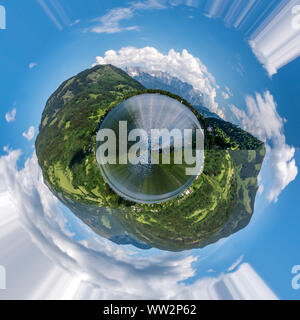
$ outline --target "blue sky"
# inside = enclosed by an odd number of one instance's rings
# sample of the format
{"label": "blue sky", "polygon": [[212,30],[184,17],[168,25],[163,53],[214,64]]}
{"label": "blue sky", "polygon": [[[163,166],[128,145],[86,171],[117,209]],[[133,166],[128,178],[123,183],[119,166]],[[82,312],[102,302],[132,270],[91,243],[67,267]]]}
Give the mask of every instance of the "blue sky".
{"label": "blue sky", "polygon": [[[245,6],[235,10],[227,0],[227,6],[211,8],[206,1],[115,1],[46,0],[10,1],[0,0],[0,5],[6,6],[6,30],[0,30],[0,156],[6,155],[5,146],[12,150],[21,149],[23,153],[17,165],[21,169],[26,159],[32,157],[34,137],[29,141],[22,134],[29,134],[28,129],[33,125],[36,136],[41,115],[47,99],[62,81],[91,66],[99,55],[106,61],[115,61],[106,55],[107,50],[114,50],[117,55],[116,61],[121,61],[124,54],[118,50],[134,46],[136,55],[141,48],[152,47],[161,55],[168,58],[171,48],[180,55],[185,48],[191,57],[200,59],[199,65],[204,66],[216,81],[210,80],[209,98],[215,87],[217,94],[211,106],[217,105],[224,113],[227,120],[236,122],[255,135],[261,127],[260,137],[270,146],[270,157],[263,169],[264,192],[257,198],[254,216],[249,226],[225,241],[210,246],[202,250],[193,250],[191,254],[201,256],[193,265],[196,271],[194,276],[185,281],[191,283],[203,277],[222,273],[241,257],[250,264],[280,299],[300,299],[300,292],[291,288],[291,267],[300,263],[298,226],[300,222],[298,197],[299,179],[295,178],[297,165],[299,161],[299,94],[300,84],[299,77],[300,65],[299,52],[295,52],[292,62],[288,56],[280,66],[276,59],[263,61],[249,45],[250,39],[264,52],[257,35],[269,21],[269,17],[278,13],[278,6],[288,6],[290,1],[281,1],[279,5],[273,1],[259,1],[245,16]],[[273,113],[250,114],[249,106],[254,100],[258,111],[268,110]],[[284,48],[274,37],[274,51],[281,53]],[[80,232],[73,218],[68,214],[72,231]],[[16,108],[15,120],[8,122],[5,116]],[[192,79],[192,70],[182,71],[186,79]],[[269,66],[270,61],[278,73],[271,74]],[[279,162],[285,167],[281,172],[275,171]],[[223,97],[227,86],[233,95]],[[161,253],[157,250],[153,250],[155,255]],[[293,35],[287,35],[288,42]],[[294,6],[298,1],[291,1]],[[172,68],[166,63],[165,68]]]}

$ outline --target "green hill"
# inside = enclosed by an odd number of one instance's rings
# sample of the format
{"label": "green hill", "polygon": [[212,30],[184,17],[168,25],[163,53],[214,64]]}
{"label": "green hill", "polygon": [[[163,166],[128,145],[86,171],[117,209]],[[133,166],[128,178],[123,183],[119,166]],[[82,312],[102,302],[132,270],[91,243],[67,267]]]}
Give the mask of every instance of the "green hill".
{"label": "green hill", "polygon": [[[249,223],[252,214],[257,187],[257,178],[266,152],[263,143],[233,124],[219,119],[204,118],[185,100],[171,93],[160,90],[148,90],[121,70],[111,65],[103,65],[86,70],[66,81],[57,89],[49,99],[43,112],[36,144],[36,151],[46,184],[71,210],[97,233],[118,243],[130,243],[142,247],[150,246],[175,251],[204,246],[241,229]],[[95,140],[101,119],[118,103],[131,96],[146,92],[165,94],[181,101],[196,114],[205,132],[205,158],[204,171],[185,192],[175,199],[160,204],[142,204],[127,201],[116,194],[104,181],[98,169],[95,157]]]}

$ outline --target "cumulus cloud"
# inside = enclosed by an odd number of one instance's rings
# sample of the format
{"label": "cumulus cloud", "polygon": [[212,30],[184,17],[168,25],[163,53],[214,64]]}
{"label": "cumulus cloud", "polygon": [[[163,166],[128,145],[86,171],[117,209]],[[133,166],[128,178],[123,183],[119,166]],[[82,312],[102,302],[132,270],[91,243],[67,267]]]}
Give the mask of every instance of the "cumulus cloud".
{"label": "cumulus cloud", "polygon": [[255,98],[251,96],[246,96],[246,102],[247,110],[245,111],[231,105],[231,110],[240,122],[243,128],[259,138],[266,143],[267,155],[267,159],[269,162],[273,173],[270,179],[271,184],[268,194],[268,200],[276,202],[280,193],[296,178],[298,171],[294,158],[295,148],[286,144],[286,139],[284,133],[284,124],[285,120],[281,118],[276,109],[276,103],[273,97],[269,91],[265,91],[263,95],[256,93]]}
{"label": "cumulus cloud", "polygon": [[112,64],[124,69],[127,67],[140,67],[144,70],[150,73],[153,71],[160,71],[169,73],[170,75],[178,78],[190,84],[203,95],[205,106],[207,107],[213,112],[217,113],[220,117],[224,118],[224,110],[220,108],[216,100],[216,95],[219,88],[213,75],[208,71],[206,67],[199,58],[195,57],[185,49],[181,52],[177,52],[172,48],[166,55],[160,52],[156,48],[150,47],[139,48],[133,47],[125,47],[118,51],[112,50],[105,51],[104,57],[97,56],[95,65],[98,64]]}
{"label": "cumulus cloud", "polygon": [[[218,299],[276,299],[276,296],[256,273],[250,265],[246,263],[242,264],[239,269],[231,273],[225,273],[212,278],[199,279],[191,284],[184,284],[183,281],[195,275],[195,271],[192,265],[198,257],[184,253],[166,253],[156,250],[147,256],[139,255],[139,250],[134,250],[119,246],[109,241],[100,238],[90,231],[86,237],[80,241],[75,240],[72,233],[68,230],[66,217],[58,205],[58,201],[44,184],[40,169],[35,154],[26,161],[23,169],[17,170],[17,162],[21,154],[20,150],[10,150],[7,155],[0,157],[0,179],[5,189],[0,191],[9,194],[8,208],[15,209],[23,226],[29,233],[33,241],[40,249],[47,256],[73,277],[68,283],[65,277],[59,277],[55,269],[45,274],[44,281],[39,282],[38,288],[32,288],[29,295],[38,298],[49,298],[49,292],[46,288],[51,288],[52,293],[56,289],[54,298],[64,297],[80,299]],[[24,280],[19,273],[23,270],[18,268],[18,279]],[[14,255],[19,255],[18,251],[14,249]],[[0,219],[7,216],[1,214]],[[0,258],[4,252],[0,251]]]}
{"label": "cumulus cloud", "polygon": [[31,141],[34,137],[35,133],[35,129],[34,126],[30,126],[27,131],[26,131],[22,133],[23,137],[24,137],[29,141]]}
{"label": "cumulus cloud", "polygon": [[13,108],[12,110],[6,113],[5,118],[8,123],[15,121],[16,113],[16,108]]}

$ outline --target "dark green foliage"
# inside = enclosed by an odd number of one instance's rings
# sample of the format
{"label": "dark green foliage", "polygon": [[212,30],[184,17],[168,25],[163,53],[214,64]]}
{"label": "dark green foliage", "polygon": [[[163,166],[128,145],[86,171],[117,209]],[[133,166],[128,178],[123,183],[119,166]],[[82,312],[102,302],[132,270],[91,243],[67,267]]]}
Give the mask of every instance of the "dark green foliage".
{"label": "dark green foliage", "polygon": [[249,133],[243,130],[238,126],[220,119],[212,118],[206,118],[206,126],[214,128],[215,136],[215,143],[220,145],[225,148],[230,148],[242,150],[256,150],[262,146],[263,146],[263,142],[262,142],[253,136]]}

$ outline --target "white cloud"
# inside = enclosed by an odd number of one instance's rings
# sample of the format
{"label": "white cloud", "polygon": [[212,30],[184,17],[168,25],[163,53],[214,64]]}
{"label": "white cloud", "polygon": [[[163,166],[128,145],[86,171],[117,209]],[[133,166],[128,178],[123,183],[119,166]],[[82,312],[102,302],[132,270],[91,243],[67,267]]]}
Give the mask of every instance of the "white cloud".
{"label": "white cloud", "polygon": [[285,119],[281,118],[276,109],[276,104],[273,97],[268,90],[262,95],[257,93],[255,98],[251,96],[246,96],[246,104],[247,108],[246,112],[231,105],[231,109],[237,118],[241,123],[242,127],[266,143],[267,155],[267,159],[273,172],[269,179],[270,189],[268,193],[268,200],[276,202],[280,193],[296,178],[298,171],[294,158],[295,148],[286,144],[286,139],[284,133],[284,127]]}
{"label": "white cloud", "polygon": [[234,95],[232,91],[231,91],[229,87],[225,86],[225,89],[229,96],[233,96]]}
{"label": "white cloud", "polygon": [[91,32],[100,33],[105,33],[109,34],[118,33],[124,31],[135,31],[140,30],[138,26],[134,25],[123,27],[119,24],[124,20],[128,20],[134,17],[135,13],[140,10],[163,9],[167,8],[161,1],[157,0],[147,0],[149,1],[132,2],[130,6],[126,7],[120,7],[111,9],[108,13],[103,16],[99,18],[95,19],[95,21],[99,21],[101,23],[94,26],[89,29]]}
{"label": "white cloud", "polygon": [[[204,9],[205,16],[212,18],[219,18],[223,19],[226,26],[245,31],[244,33],[249,41],[249,45],[259,61],[267,71],[270,76],[276,74],[279,69],[300,56],[300,0],[278,1],[278,5],[271,7],[268,1],[263,2],[258,6],[256,0],[242,1],[236,1],[229,6],[225,1],[217,0],[206,1]],[[236,70],[243,76],[245,76],[240,64]]]}
{"label": "white cloud", "polygon": [[9,150],[9,145],[7,145],[3,147],[3,151],[6,152],[10,151]]}
{"label": "white cloud", "polygon": [[222,93],[221,93],[223,98],[226,100],[230,98],[229,94],[226,92],[222,91]]}
{"label": "white cloud", "polygon": [[37,63],[36,62],[32,62],[30,63],[29,64],[29,68],[31,69],[35,67],[36,65],[37,67]]}
{"label": "white cloud", "polygon": [[244,257],[245,256],[242,256],[238,258],[227,270],[227,272],[231,272],[238,267],[241,263]]}
{"label": "white cloud", "polygon": [[119,23],[123,20],[127,20],[132,18],[134,10],[131,8],[115,8],[110,10],[107,14],[96,20],[99,20],[101,24],[95,26],[90,29],[90,31],[97,33],[106,33],[110,34],[117,33],[122,31],[126,31],[137,30],[138,28],[137,26],[121,27]]}
{"label": "white cloud", "polygon": [[167,8],[166,3],[166,1],[156,0],[146,0],[148,1],[133,2],[132,4],[132,8],[141,10],[158,9],[163,9]]}
{"label": "white cloud", "polygon": [[35,129],[34,126],[30,126],[27,131],[22,133],[23,136],[29,141],[31,141],[34,137],[35,133]]}
{"label": "white cloud", "polygon": [[16,113],[16,108],[13,108],[11,111],[6,113],[5,118],[8,123],[15,121]]}
{"label": "white cloud", "polygon": [[138,11],[149,10],[160,10],[165,9],[182,4],[193,7],[197,6],[198,0],[146,0],[144,1],[139,1],[131,2],[128,7],[122,7],[112,8],[108,13],[101,17],[93,20],[101,23],[88,29],[89,31],[97,33],[105,33],[110,34],[117,33],[125,31],[137,31],[140,29],[139,26],[133,25],[124,27],[120,25],[122,21],[132,19]]}
{"label": "white cloud", "polygon": [[59,20],[55,16],[51,9],[49,7],[46,3],[45,0],[37,0],[40,5],[46,14],[49,18],[54,24],[57,28],[58,30],[62,30],[63,28],[63,27]]}
{"label": "white cloud", "polygon": [[262,63],[270,76],[276,74],[278,69],[279,69],[300,56],[300,10],[293,10],[300,5],[300,0],[289,0],[283,5],[276,7],[272,13],[263,21],[251,37],[249,43],[258,60]]}
{"label": "white cloud", "polygon": [[294,158],[295,148],[290,146],[285,143],[285,137],[282,135],[281,139],[275,142],[275,146],[270,150],[270,162],[275,171],[274,184],[269,194],[269,200],[277,202],[279,194],[293,181],[294,181],[298,173],[298,169]]}
{"label": "white cloud", "polygon": [[96,64],[112,64],[124,69],[127,67],[140,67],[148,72],[155,71],[159,71],[166,72],[175,77],[190,84],[203,95],[205,106],[207,107],[213,112],[217,113],[220,117],[224,118],[224,110],[220,108],[216,100],[216,95],[219,88],[214,77],[207,69],[205,65],[201,62],[199,58],[195,57],[185,49],[180,53],[172,49],[165,55],[152,47],[137,48],[133,47],[125,47],[118,51],[112,50],[105,51],[104,57],[98,56],[96,58]]}
{"label": "white cloud", "polygon": [[221,92],[223,99],[228,100],[229,98],[234,96],[233,92],[231,91],[229,87],[226,86],[224,87],[225,89],[226,90]]}
{"label": "white cloud", "polygon": [[57,0],[46,1],[44,0],[37,0],[37,1],[48,17],[51,20],[58,30],[62,30],[64,26],[72,26],[80,22],[80,20],[78,19],[72,22],[62,4]]}
{"label": "white cloud", "polygon": [[73,26],[79,23],[80,23],[81,20],[80,19],[76,19],[76,20],[70,23],[69,26]]}
{"label": "white cloud", "polygon": [[260,183],[259,186],[258,191],[257,191],[260,196],[264,191],[264,187],[262,183]]}
{"label": "white cloud", "polygon": [[204,299],[249,300],[257,299],[258,300],[274,300],[279,299],[272,291],[255,271],[248,263],[243,263],[236,271],[221,275],[217,277],[212,277],[200,279],[190,286],[182,286],[181,290],[176,294],[175,299]]}
{"label": "white cloud", "polygon": [[[184,253],[168,253],[155,250],[150,252],[145,256],[137,254],[141,251],[119,246],[107,240],[100,239],[91,232],[81,241],[75,241],[67,227],[67,220],[60,208],[56,199],[44,184],[35,154],[26,161],[23,169],[17,170],[17,162],[21,154],[20,150],[11,150],[7,155],[0,157],[0,179],[5,190],[1,190],[1,195],[6,199],[0,211],[8,214],[0,215],[0,227],[12,215],[12,211],[17,212],[19,219],[24,227],[29,233],[34,244],[47,256],[64,270],[65,274],[58,273],[57,269],[48,269],[37,285],[31,284],[28,276],[34,278],[38,268],[38,262],[45,259],[35,257],[36,271],[31,274],[20,268],[10,269],[10,273],[15,272],[19,281],[16,290],[27,282],[27,292],[24,292],[22,298],[34,297],[41,299],[75,298],[80,299],[227,299],[276,299],[276,296],[256,273],[251,266],[245,263],[241,265],[239,269],[232,273],[197,280],[191,284],[182,284],[183,281],[195,275],[195,271],[192,266],[198,257]],[[6,223],[6,233],[2,234],[1,243],[12,243],[11,238],[19,239],[15,232],[18,222],[10,219],[10,228]],[[22,260],[18,261],[17,257],[24,258],[24,240],[21,246],[7,247],[14,252],[14,265],[18,265]],[[0,250],[0,261],[5,254],[7,250]]]}

